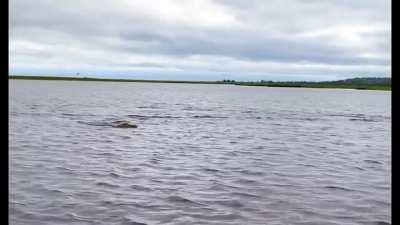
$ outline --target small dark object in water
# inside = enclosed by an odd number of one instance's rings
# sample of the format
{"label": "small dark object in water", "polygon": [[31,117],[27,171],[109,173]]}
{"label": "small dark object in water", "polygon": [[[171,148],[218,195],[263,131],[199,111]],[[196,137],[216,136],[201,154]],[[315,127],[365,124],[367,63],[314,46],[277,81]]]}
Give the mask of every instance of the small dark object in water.
{"label": "small dark object in water", "polygon": [[119,128],[137,128],[138,126],[134,124],[132,124],[126,121],[117,121],[113,123],[112,126],[112,127]]}

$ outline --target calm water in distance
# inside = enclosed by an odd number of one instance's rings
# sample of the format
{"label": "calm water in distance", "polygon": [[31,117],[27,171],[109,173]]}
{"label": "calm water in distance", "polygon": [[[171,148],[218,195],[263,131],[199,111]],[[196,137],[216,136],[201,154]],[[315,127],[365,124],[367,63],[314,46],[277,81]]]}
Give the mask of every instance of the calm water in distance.
{"label": "calm water in distance", "polygon": [[[391,92],[350,90],[251,87],[228,85],[132,83],[99,82],[10,80],[9,123],[10,222],[15,225],[36,224],[209,224],[310,224],[389,224],[391,219]],[[120,120],[138,124],[136,129],[113,128],[111,123]]]}

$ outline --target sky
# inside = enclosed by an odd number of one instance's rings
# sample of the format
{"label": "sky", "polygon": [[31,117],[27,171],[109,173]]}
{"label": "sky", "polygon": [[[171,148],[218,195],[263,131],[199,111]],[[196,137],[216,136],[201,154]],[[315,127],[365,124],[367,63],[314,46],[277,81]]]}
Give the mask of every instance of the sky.
{"label": "sky", "polygon": [[9,0],[9,66],[10,74],[23,75],[49,75],[78,76],[120,78],[186,80],[214,80],[231,79],[247,81],[262,80],[307,80],[312,81],[344,79],[354,77],[391,77],[391,0],[193,0],[45,0]]}

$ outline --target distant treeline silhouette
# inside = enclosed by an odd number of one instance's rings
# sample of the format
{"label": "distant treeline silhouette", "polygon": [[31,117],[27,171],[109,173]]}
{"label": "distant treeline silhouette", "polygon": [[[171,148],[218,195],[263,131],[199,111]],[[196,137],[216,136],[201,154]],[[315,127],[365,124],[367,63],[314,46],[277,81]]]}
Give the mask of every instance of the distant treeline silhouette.
{"label": "distant treeline silhouette", "polygon": [[321,88],[345,88],[360,89],[387,90],[391,90],[391,78],[385,77],[370,77],[364,78],[354,78],[341,80],[331,81],[319,81],[321,82],[313,81],[267,81],[263,80],[257,81],[237,82],[233,80],[223,80],[222,83],[241,85],[259,86],[280,87],[298,87]]}
{"label": "distant treeline silhouette", "polygon": [[380,90],[391,90],[391,78],[387,77],[379,78],[381,77],[365,78],[354,78],[342,80],[332,81],[313,82],[307,81],[267,81],[263,80],[257,81],[238,81],[226,79],[218,81],[195,81],[173,80],[149,80],[127,79],[98,78],[90,77],[71,77],[49,76],[29,76],[13,75],[9,75],[9,79],[43,80],[59,80],[82,81],[101,81],[108,82],[106,81],[121,82],[140,82],[163,83],[178,83],[201,84],[217,84],[236,85],[255,86],[278,87],[293,87],[316,88],[334,88],[357,89]]}

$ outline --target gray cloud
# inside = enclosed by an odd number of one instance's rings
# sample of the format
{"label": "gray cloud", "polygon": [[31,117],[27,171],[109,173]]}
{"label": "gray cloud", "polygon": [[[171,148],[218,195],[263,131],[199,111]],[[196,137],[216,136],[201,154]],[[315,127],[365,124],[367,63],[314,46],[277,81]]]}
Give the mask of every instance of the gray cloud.
{"label": "gray cloud", "polygon": [[144,68],[162,74],[160,70],[168,68],[190,74],[196,74],[195,70],[207,73],[218,73],[222,70],[240,74],[245,79],[253,74],[318,75],[331,74],[347,76],[352,73],[359,75],[390,75],[391,51],[390,1],[366,0],[362,1],[326,0],[277,0],[265,1],[219,0],[187,1],[171,0],[146,2],[131,0],[100,0],[95,2],[86,0],[55,1],[49,0],[28,1],[12,0],[10,4],[10,71],[37,69],[53,71],[56,66],[64,71],[85,69],[99,73],[103,71],[125,71],[129,73],[139,72]]}

